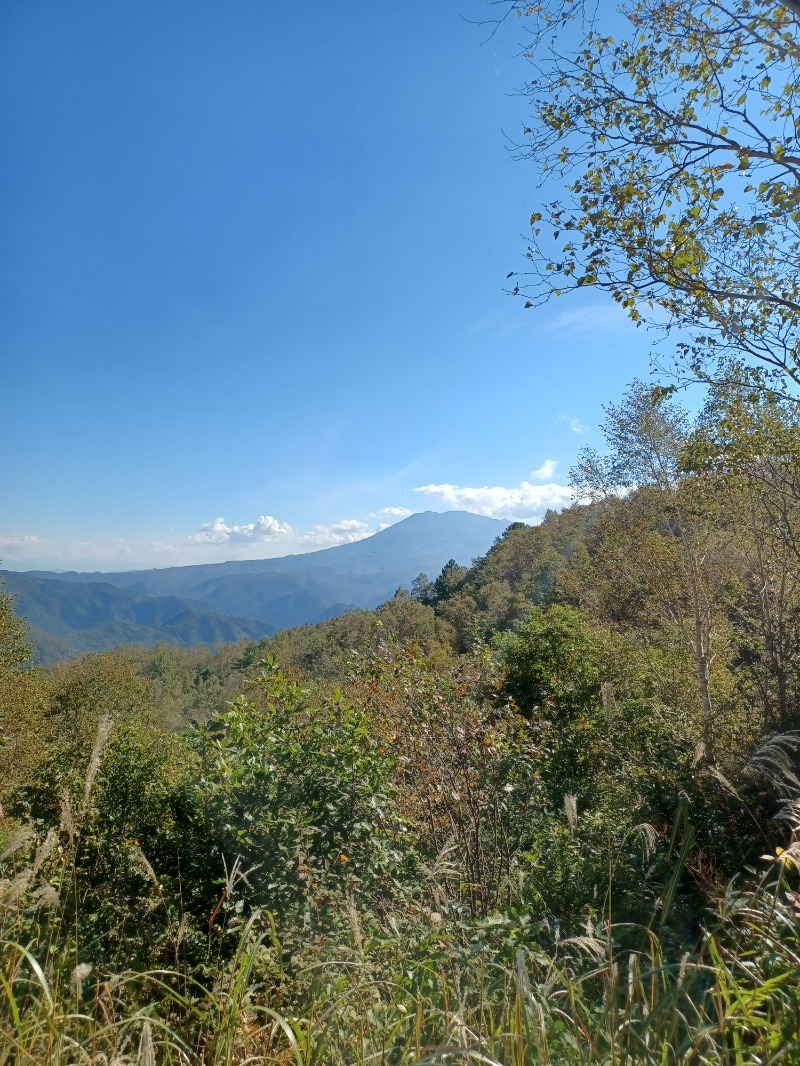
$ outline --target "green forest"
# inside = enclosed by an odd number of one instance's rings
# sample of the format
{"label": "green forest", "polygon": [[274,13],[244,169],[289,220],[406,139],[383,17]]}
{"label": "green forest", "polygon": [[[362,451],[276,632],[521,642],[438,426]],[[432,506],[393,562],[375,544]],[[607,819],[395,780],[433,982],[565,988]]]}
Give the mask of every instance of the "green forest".
{"label": "green forest", "polygon": [[800,1054],[798,832],[800,580],[797,575],[800,437],[796,406],[735,382],[693,422],[671,397],[636,382],[620,405],[607,407],[607,454],[584,452],[573,479],[587,499],[535,526],[514,523],[469,570],[449,563],[433,581],[424,575],[374,612],[355,612],[263,640],[203,649],[121,649],[32,670],[24,625],[3,598],[1,679],[4,950],[3,1061],[259,1062],[795,1062]]}
{"label": "green forest", "polygon": [[[41,668],[10,594],[0,594],[0,1062],[6,1064],[226,1064],[726,1064],[800,1063],[800,283],[799,39],[795,4],[633,0],[624,6],[630,39],[605,37],[580,3],[494,4],[489,9],[531,26],[530,62],[551,72],[530,82],[526,155],[568,176],[558,199],[533,214],[528,273],[514,288],[529,306],[571,287],[593,286],[666,335],[670,364],[607,402],[601,451],[583,449],[571,474],[576,504],[534,526],[514,522],[469,569],[449,562],[438,575],[422,575],[379,608],[216,648],[124,647]],[[566,26],[579,42],[569,54],[545,47]]]}

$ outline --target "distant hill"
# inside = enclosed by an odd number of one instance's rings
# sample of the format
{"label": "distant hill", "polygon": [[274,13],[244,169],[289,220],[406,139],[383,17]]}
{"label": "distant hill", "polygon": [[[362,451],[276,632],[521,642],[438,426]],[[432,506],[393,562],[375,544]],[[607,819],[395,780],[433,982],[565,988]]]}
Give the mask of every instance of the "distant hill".
{"label": "distant hill", "polygon": [[85,652],[105,650],[120,644],[141,644],[149,646],[165,641],[185,646],[261,638],[275,633],[275,628],[246,618],[237,618],[210,611],[197,601],[175,597],[144,596],[116,588],[109,583],[93,582],[77,583],[25,573],[3,572],[4,586],[15,597],[18,612],[28,620],[37,648],[37,659],[41,662],[51,662]]}
{"label": "distant hill", "polygon": [[466,566],[485,553],[509,523],[465,512],[417,513],[366,539],[310,553],[277,558],[111,573],[2,572],[8,588],[17,598],[20,614],[49,639],[42,642],[57,659],[67,645],[76,653],[124,643],[152,644],[166,639],[183,645],[250,638],[256,640],[279,629],[320,621],[352,608],[374,608],[392,596],[398,587],[407,587],[421,571],[434,578],[451,558]]}

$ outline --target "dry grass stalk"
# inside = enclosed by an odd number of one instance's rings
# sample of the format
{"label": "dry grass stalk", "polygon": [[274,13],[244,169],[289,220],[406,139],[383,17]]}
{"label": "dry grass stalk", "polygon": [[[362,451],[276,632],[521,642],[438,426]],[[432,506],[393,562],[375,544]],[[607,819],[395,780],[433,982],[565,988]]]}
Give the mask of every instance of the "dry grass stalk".
{"label": "dry grass stalk", "polygon": [[634,832],[639,838],[642,848],[642,853],[643,861],[648,861],[655,851],[658,843],[658,835],[657,831],[653,825],[646,822],[637,824],[634,828]]}
{"label": "dry grass stalk", "polygon": [[139,846],[134,846],[134,856],[138,864],[148,878],[153,884],[157,891],[160,891],[161,886],[159,881],[152,866]]}
{"label": "dry grass stalk", "polygon": [[28,825],[24,825],[17,828],[13,834],[7,846],[0,856],[0,861],[5,861],[31,841],[34,836],[33,829]]}
{"label": "dry grass stalk", "polygon": [[800,792],[800,779],[797,774],[797,763],[800,752],[800,730],[776,735],[766,742],[751,756],[748,765],[749,770],[769,783],[775,790],[778,796],[785,799],[795,799]]}
{"label": "dry grass stalk", "polygon": [[93,784],[102,759],[104,749],[112,731],[114,722],[110,716],[104,716],[99,719],[97,732],[87,770],[84,788],[83,803],[84,809],[87,807]]}
{"label": "dry grass stalk", "polygon": [[74,990],[77,1002],[81,1000],[83,984],[86,979],[92,972],[92,966],[87,963],[79,963],[73,970],[71,976],[71,984]]}
{"label": "dry grass stalk", "polygon": [[571,829],[576,830],[578,823],[578,818],[577,797],[573,794],[566,794],[564,797],[564,806],[566,817]]}
{"label": "dry grass stalk", "polygon": [[137,1066],[156,1066],[156,1059],[155,1055],[151,1022],[147,1018],[143,1024],[138,1053],[136,1061]]}
{"label": "dry grass stalk", "polygon": [[68,791],[65,787],[61,794],[61,811],[62,823],[68,835],[70,844],[74,841],[76,830],[72,801]]}
{"label": "dry grass stalk", "polygon": [[37,908],[47,910],[53,912],[57,910],[60,902],[60,896],[58,890],[48,882],[44,882],[39,888],[36,894],[36,904]]}
{"label": "dry grass stalk", "polygon": [[23,896],[35,879],[56,844],[57,834],[55,829],[51,828],[44,840],[36,850],[32,864],[21,872],[10,884],[1,902],[6,906],[11,906]]}
{"label": "dry grass stalk", "polygon": [[355,947],[359,958],[364,958],[364,946],[360,920],[358,914],[352,895],[348,893],[346,899],[346,909]]}

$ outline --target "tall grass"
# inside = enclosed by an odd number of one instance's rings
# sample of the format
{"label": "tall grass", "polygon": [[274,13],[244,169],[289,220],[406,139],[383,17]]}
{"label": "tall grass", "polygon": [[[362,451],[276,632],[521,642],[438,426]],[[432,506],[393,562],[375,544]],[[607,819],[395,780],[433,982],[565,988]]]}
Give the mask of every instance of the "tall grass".
{"label": "tall grass", "polygon": [[259,953],[272,934],[266,916],[254,916],[242,933],[239,949],[209,989],[175,970],[100,976],[75,973],[58,944],[5,941],[0,945],[2,997],[0,1008],[0,1062],[57,1065],[72,1063],[183,1063],[231,1066],[248,1062],[314,1064],[473,1062],[521,1066],[534,1063],[691,1064],[790,1063],[800,1061],[800,899],[787,885],[788,861],[779,855],[768,877],[749,891],[730,890],[695,950],[671,959],[668,929],[604,927],[542,947],[531,936],[504,961],[487,924],[465,940],[443,925],[422,958],[411,929],[381,940],[365,937],[362,954],[313,959],[297,977],[305,992],[302,1012],[290,1014],[270,1004],[271,991],[259,976]]}
{"label": "tall grass", "polygon": [[[491,957],[493,952],[451,949],[450,958],[423,963],[409,980],[407,969],[379,986],[363,967],[321,966],[308,1020],[315,1034],[317,1057],[308,1061],[346,1063],[494,1062],[509,1066],[538,1063],[707,1064],[800,1062],[800,908],[781,868],[747,891],[730,891],[695,949],[671,959],[668,928],[616,926],[599,929],[541,948],[532,941],[516,949],[513,965]],[[356,1001],[370,1006],[344,1027],[338,1021]],[[330,997],[337,978],[340,982],[337,998]]]}
{"label": "tall grass", "polygon": [[[81,1063],[121,1066],[243,1066],[248,1063],[307,1066],[450,1063],[642,1066],[800,1063],[800,893],[795,888],[800,870],[797,809],[788,808],[792,838],[787,848],[763,857],[767,872],[729,885],[693,948],[684,950],[676,933],[673,908],[685,850],[678,849],[655,916],[648,925],[615,924],[608,917],[573,936],[512,910],[469,921],[443,902],[436,911],[396,904],[394,910],[360,914],[352,895],[341,899],[340,939],[310,938],[301,960],[286,974],[280,935],[269,914],[257,911],[244,923],[232,957],[214,962],[210,942],[206,981],[185,967],[106,973],[83,962],[81,913],[67,920],[66,897],[75,890],[83,822],[111,727],[102,722],[76,806],[64,798],[60,828],[36,836],[32,826],[19,827],[2,856],[11,874],[0,887],[0,1066],[64,1066]],[[225,882],[231,894],[242,873],[234,861]]]}

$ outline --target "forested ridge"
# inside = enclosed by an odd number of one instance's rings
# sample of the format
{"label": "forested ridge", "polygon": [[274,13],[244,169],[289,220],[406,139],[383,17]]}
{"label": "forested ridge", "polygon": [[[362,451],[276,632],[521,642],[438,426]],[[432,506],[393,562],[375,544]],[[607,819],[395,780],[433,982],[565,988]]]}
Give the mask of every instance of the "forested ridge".
{"label": "forested ridge", "polygon": [[414,514],[364,539],[309,553],[257,560],[105,573],[1,572],[8,590],[14,595],[35,639],[37,661],[47,665],[82,653],[103,651],[121,644],[154,645],[162,641],[187,646],[260,638],[283,629],[324,620],[353,607],[373,609],[423,568],[439,570],[450,554],[467,563],[473,556],[484,552],[508,522],[464,512]]}
{"label": "forested ridge", "polygon": [[[379,607],[217,648],[127,647],[44,668],[32,666],[32,648],[9,594],[0,595],[0,918],[0,1061],[5,1063],[336,1064],[790,1064],[800,1062],[800,308],[800,126],[797,119],[798,8],[792,3],[626,0],[616,17],[626,37],[607,34],[596,6],[569,0],[496,0],[494,33],[513,14],[528,31],[524,152],[558,191],[531,214],[530,273],[513,281],[529,308],[570,288],[595,287],[675,342],[675,359],[606,404],[603,448],[582,450],[571,474],[576,504],[534,526],[513,522],[481,559],[420,576]],[[683,402],[689,388],[702,389],[702,401]]]}
{"label": "forested ridge", "polygon": [[450,563],[432,580],[424,574],[374,612],[357,611],[256,642],[194,648],[119,649],[47,668],[31,668],[25,627],[3,595],[1,672],[4,962],[3,1052],[7,1061],[85,1061],[101,1052],[120,1061],[301,1062],[412,1061],[665,1061],[792,1061],[799,1054],[797,830],[800,659],[796,475],[800,434],[793,404],[730,382],[693,421],[671,397],[638,383],[606,413],[607,452],[584,452],[572,476],[583,501],[535,526],[513,523],[470,569]]}

